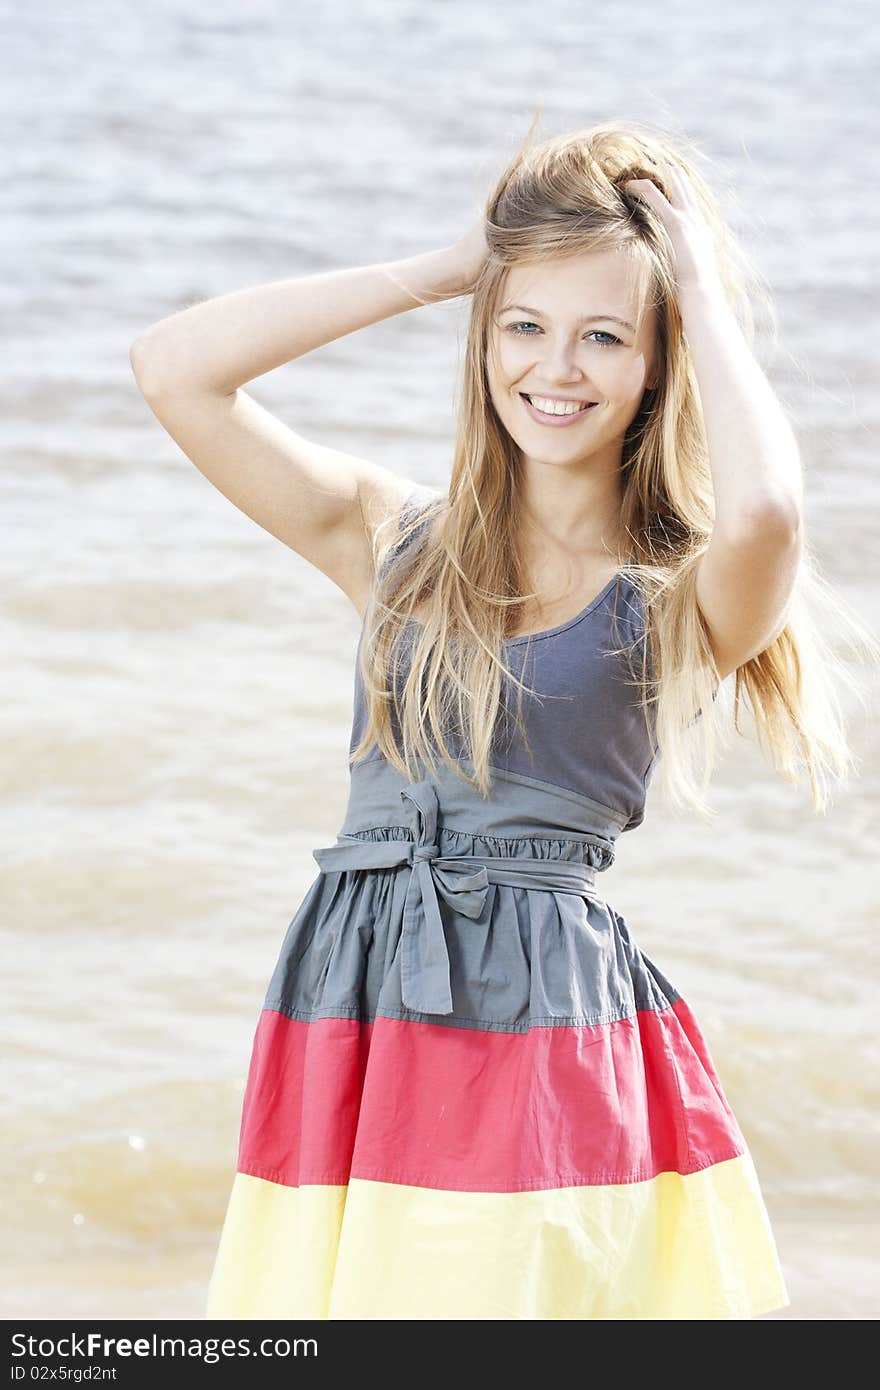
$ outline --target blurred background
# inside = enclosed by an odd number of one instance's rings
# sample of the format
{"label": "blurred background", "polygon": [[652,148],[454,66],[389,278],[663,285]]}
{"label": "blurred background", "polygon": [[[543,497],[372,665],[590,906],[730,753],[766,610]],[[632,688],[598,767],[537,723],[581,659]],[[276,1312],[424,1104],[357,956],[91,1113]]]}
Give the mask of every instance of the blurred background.
{"label": "blurred background", "polygon": [[[339,589],[218,494],[163,431],[136,389],[128,346],[151,323],[195,301],[250,284],[416,254],[463,234],[542,103],[540,137],[611,117],[649,122],[698,143],[727,217],[772,287],[780,325],[776,350],[762,328],[758,355],[794,424],[803,454],[810,542],[826,576],[864,618],[878,611],[878,197],[864,159],[876,97],[880,22],[868,1],[827,6],[749,1],[714,12],[698,1],[613,7],[396,3],[164,0],[143,7],[88,1],[0,9],[4,143],[2,449],[4,699],[2,777],[4,1010],[2,1317],[199,1317],[232,1178],[250,1042],[285,928],[316,871],[311,849],[333,842],[345,812],[357,612]],[[778,1318],[861,1319],[877,1315],[877,1028],[878,820],[876,672],[855,667],[868,701],[842,696],[861,773],[823,818],[812,815],[807,791],[776,779],[751,739],[734,736],[715,776],[713,825],[670,812],[652,788],[645,825],[624,837],[604,888],[639,942],[695,1009],[759,1169],[793,1302]],[[403,313],[257,380],[247,390],[297,430],[440,487],[449,475],[468,300]]]}

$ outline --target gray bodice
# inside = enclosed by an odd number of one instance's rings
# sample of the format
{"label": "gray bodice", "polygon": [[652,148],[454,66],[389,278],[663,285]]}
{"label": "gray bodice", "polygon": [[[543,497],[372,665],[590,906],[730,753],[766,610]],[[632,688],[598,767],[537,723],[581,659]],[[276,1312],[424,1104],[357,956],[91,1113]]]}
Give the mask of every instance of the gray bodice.
{"label": "gray bodice", "polygon": [[[642,600],[633,583],[618,575],[574,618],[536,635],[506,640],[504,656],[516,675],[537,693],[522,693],[522,716],[528,733],[529,749],[513,723],[519,689],[506,677],[491,759],[493,767],[581,795],[608,808],[622,829],[634,829],[643,819],[647,786],[657,754],[652,717],[647,728],[637,686],[630,684],[643,658]],[[354,711],[349,753],[356,747],[366,727],[366,711],[359,665],[361,644],[359,640],[354,679]],[[450,730],[448,744],[455,757],[464,757],[462,740]],[[608,647],[633,644],[630,656],[610,656]],[[367,758],[383,757],[374,746]]]}

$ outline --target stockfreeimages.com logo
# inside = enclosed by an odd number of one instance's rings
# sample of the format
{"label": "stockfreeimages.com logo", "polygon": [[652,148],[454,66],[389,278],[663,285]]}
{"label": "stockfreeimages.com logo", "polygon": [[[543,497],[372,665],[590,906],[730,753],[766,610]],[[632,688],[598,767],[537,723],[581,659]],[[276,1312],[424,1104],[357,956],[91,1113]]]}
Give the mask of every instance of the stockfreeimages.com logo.
{"label": "stockfreeimages.com logo", "polygon": [[[176,1358],[200,1360],[208,1364],[216,1363],[226,1357],[263,1357],[317,1356],[318,1348],[316,1338],[263,1338],[253,1347],[249,1338],[201,1338],[161,1337],[154,1334],[144,1337],[107,1337],[97,1331],[84,1334],[70,1333],[57,1338],[37,1337],[16,1332],[10,1339],[13,1357],[34,1359],[61,1358],[66,1360],[112,1358],[151,1358],[167,1356]],[[12,1379],[21,1379],[27,1374],[25,1365],[12,1367]]]}

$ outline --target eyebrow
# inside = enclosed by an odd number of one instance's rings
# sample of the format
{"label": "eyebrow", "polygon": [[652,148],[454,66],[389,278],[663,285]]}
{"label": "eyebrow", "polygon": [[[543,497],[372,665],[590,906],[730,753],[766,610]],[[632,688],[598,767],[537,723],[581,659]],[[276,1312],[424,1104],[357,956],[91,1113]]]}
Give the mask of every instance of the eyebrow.
{"label": "eyebrow", "polygon": [[[600,313],[584,315],[578,322],[583,323],[597,321],[611,321],[621,325],[635,333],[635,327],[626,320],[614,315]],[[504,313],[510,310],[520,311],[536,317],[542,317],[541,311],[527,306],[516,304],[511,304],[503,307],[499,312]]]}

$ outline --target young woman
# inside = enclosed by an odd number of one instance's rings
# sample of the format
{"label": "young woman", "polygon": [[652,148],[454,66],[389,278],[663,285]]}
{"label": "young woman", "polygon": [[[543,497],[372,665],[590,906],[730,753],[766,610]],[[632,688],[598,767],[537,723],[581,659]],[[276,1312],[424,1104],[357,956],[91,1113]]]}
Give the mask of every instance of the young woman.
{"label": "young woman", "polygon": [[[735,245],[693,160],[662,133],[608,123],[521,149],[498,181],[477,227],[456,244],[410,258],[254,287],[191,307],[150,329],[132,348],[132,366],[147,402],[182,449],[228,498],[336,582],[361,614],[348,812],[335,844],[314,851],[320,870],[289,926],[256,1029],[242,1116],[238,1162],[207,1301],[208,1318],[553,1319],[754,1317],[789,1302],[754,1164],[693,1013],[600,892],[619,834],[640,824],[655,765],[674,801],[705,809],[696,781],[700,754],[707,779],[723,711],[719,682],[734,672],[782,776],[806,769],[817,811],[850,761],[828,683],[833,664],[806,611],[819,579],[803,549],[801,465],[793,432],[745,340],[737,309],[747,308]],[[459,431],[448,489],[441,494],[291,432],[240,390],[244,383],[344,335],[415,306],[472,293]]]}

